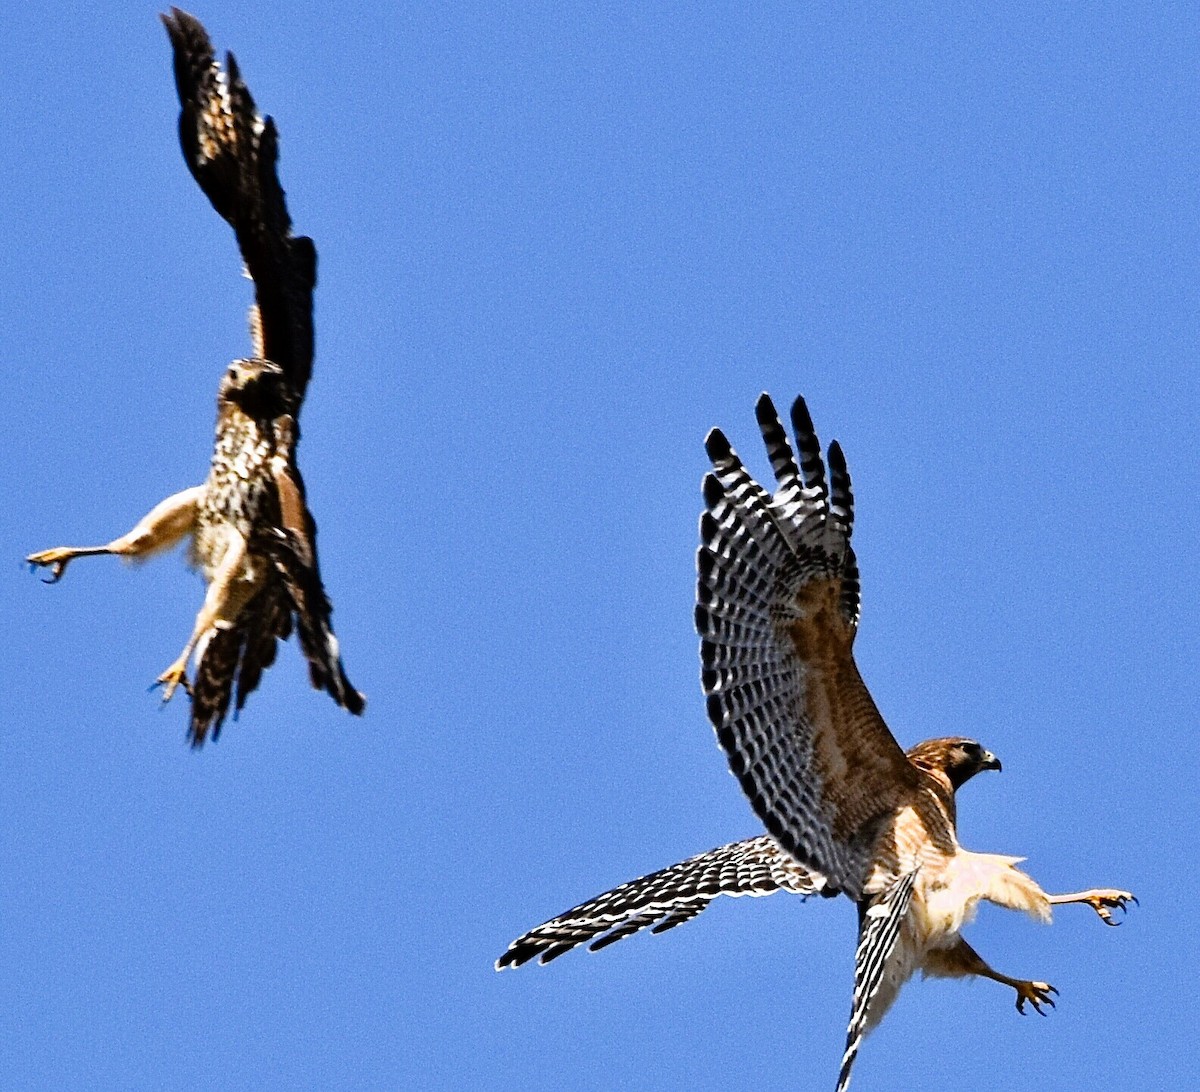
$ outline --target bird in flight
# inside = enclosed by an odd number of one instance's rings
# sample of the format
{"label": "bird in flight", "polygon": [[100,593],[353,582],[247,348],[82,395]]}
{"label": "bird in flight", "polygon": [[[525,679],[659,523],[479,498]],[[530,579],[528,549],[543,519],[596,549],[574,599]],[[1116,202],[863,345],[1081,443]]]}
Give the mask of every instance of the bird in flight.
{"label": "bird in flight", "polygon": [[321,580],[316,549],[316,527],[296,460],[299,415],[311,372],[313,355],[312,293],[316,282],[316,250],[308,236],[295,236],[276,169],[278,146],[274,120],[260,116],[231,53],[222,69],[203,25],[178,7],[162,17],[174,52],[174,71],[181,108],[179,132],[186,165],[215,209],[233,228],[246,271],[256,287],[249,322],[254,354],[230,363],[218,387],[216,437],[207,481],[167,497],[125,534],[99,547],[60,547],[31,554],[26,561],[49,569],[55,583],[75,557],[105,554],[140,560],[189,538],[191,561],[208,583],[205,599],[181,654],[158,678],[166,702],[181,685],[192,697],[189,739],[195,747],[218,734],[232,699],[237,712],[276,656],[276,642],[297,631],[312,683],[354,714],[361,714],[366,701],[347,678],[331,623],[332,607]]}
{"label": "bird in flight", "polygon": [[836,441],[824,461],[805,402],[798,398],[791,409],[795,449],[766,393],[757,402],[757,418],[778,488],[771,494],[752,478],[724,435],[714,428],[705,443],[714,470],[704,478],[695,621],[701,640],[702,682],[709,717],[730,765],[768,834],[723,846],[605,892],[515,939],[496,964],[498,970],[539,958],[543,964],[585,942],[595,951],[647,927],[657,934],[689,921],[719,895],[845,895],[857,904],[859,927],[850,1022],[836,1088],[846,1090],[861,1040],[880,1020],[916,970],[934,976],[988,978],[1015,990],[1017,1011],[1053,1005],[1054,986],[996,972],[960,935],[982,899],[1049,922],[1055,904],[1089,904],[1106,924],[1117,924],[1111,912],[1137,900],[1127,891],[1104,888],[1051,896],[1016,866],[1023,858],[971,852],[956,837],[956,792],[978,772],[1001,769],[1000,760],[974,740],[956,737],[927,740],[904,752],[887,728],[859,673],[852,651],[860,613],[859,573],[851,542],[854,499],[844,457]]}

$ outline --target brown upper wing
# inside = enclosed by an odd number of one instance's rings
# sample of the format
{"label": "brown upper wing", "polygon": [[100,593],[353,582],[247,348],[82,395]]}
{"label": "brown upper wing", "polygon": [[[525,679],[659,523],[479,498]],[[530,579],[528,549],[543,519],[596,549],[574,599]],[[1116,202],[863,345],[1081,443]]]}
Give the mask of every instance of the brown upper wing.
{"label": "brown upper wing", "polygon": [[802,398],[793,405],[792,420],[800,456],[799,465],[770,398],[763,394],[756,412],[779,488],[772,496],[752,479],[722,433],[714,428],[705,443],[715,471],[705,478],[696,618],[701,640],[702,679],[709,715],[732,769],[768,831],[803,864],[827,877],[830,887],[860,898],[875,837],[888,818],[915,795],[920,777],[888,730],[859,674],[851,652],[859,613],[857,566],[850,545],[854,503],[844,460],[836,443],[829,450],[829,483],[808,412]]}
{"label": "brown upper wing", "polygon": [[260,117],[232,54],[227,54],[225,71],[216,61],[210,39],[201,22],[176,7],[163,18],[174,52],[174,71],[181,108],[178,130],[187,167],[220,215],[233,226],[244,263],[256,287],[255,354],[275,362],[284,370],[294,391],[297,413],[311,373],[314,347],[312,297],[316,281],[316,253],[311,238],[292,235],[291,221],[275,167],[279,151],[274,120]]}

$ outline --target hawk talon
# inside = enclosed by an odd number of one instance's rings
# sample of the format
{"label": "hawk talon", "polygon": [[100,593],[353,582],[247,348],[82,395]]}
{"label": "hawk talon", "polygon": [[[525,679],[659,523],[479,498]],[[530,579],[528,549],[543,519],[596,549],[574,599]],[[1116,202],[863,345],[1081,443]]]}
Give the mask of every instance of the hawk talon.
{"label": "hawk talon", "polygon": [[42,583],[53,584],[58,582],[64,574],[67,566],[74,555],[70,550],[62,548],[55,548],[28,555],[25,560],[29,563],[31,573],[35,571],[40,567],[50,567],[52,575],[48,578],[42,578]]}
{"label": "hawk talon", "polygon": [[1116,891],[1097,892],[1084,900],[1087,905],[1091,906],[1106,925],[1116,927],[1123,923],[1114,919],[1110,910],[1117,909],[1125,911],[1129,903],[1140,905],[1137,899],[1132,893]]}
{"label": "hawk talon", "polygon": [[1042,982],[1025,981],[1014,984],[1014,988],[1017,992],[1016,1009],[1022,1015],[1027,1015],[1024,1006],[1027,1000],[1041,1017],[1047,1015],[1040,1006],[1047,1003],[1052,1009],[1056,1006],[1051,994],[1058,995],[1059,991],[1050,984]]}
{"label": "hawk talon", "polygon": [[187,677],[185,665],[174,664],[161,675],[150,688],[151,692],[159,687],[163,687],[162,704],[167,704],[172,698],[177,687],[182,687],[189,697],[193,696],[192,687]]}

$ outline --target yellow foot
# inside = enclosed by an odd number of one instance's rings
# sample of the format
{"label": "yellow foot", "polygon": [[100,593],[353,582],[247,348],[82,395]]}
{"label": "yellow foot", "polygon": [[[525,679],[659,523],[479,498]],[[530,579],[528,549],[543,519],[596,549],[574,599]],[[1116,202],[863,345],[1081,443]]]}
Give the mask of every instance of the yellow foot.
{"label": "yellow foot", "polygon": [[1025,1015],[1025,1003],[1029,1002],[1040,1015],[1047,1015],[1041,1007],[1043,1003],[1055,1008],[1055,1003],[1050,995],[1058,993],[1057,989],[1048,983],[1029,981],[1018,981],[1011,984],[1017,993],[1016,1007],[1019,1013]]}
{"label": "yellow foot", "polygon": [[59,547],[31,554],[26,559],[32,569],[39,566],[52,568],[52,574],[50,578],[43,581],[47,583],[54,583],[61,579],[69,562],[78,555],[76,550],[66,547]]}
{"label": "yellow foot", "polygon": [[164,688],[162,698],[164,704],[170,701],[177,687],[181,686],[191,696],[191,687],[186,675],[186,657],[171,665],[156,681],[152,689],[160,686]]}
{"label": "yellow foot", "polygon": [[1085,894],[1082,901],[1091,906],[1106,925],[1117,926],[1121,923],[1112,918],[1111,909],[1120,909],[1124,911],[1129,903],[1138,904],[1138,900],[1132,893],[1109,889],[1098,889]]}

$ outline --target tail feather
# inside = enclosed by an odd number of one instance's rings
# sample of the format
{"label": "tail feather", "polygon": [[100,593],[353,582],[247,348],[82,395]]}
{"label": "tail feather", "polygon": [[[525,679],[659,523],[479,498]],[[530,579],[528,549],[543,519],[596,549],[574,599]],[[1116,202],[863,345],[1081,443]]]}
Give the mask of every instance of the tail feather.
{"label": "tail feather", "polygon": [[291,620],[287,602],[278,581],[271,580],[243,610],[233,628],[213,630],[200,652],[192,692],[192,707],[188,736],[193,747],[201,747],[207,738],[218,739],[236,686],[235,715],[244,705],[247,698],[257,687],[264,670],[275,661],[277,640],[285,640],[291,632]]}

